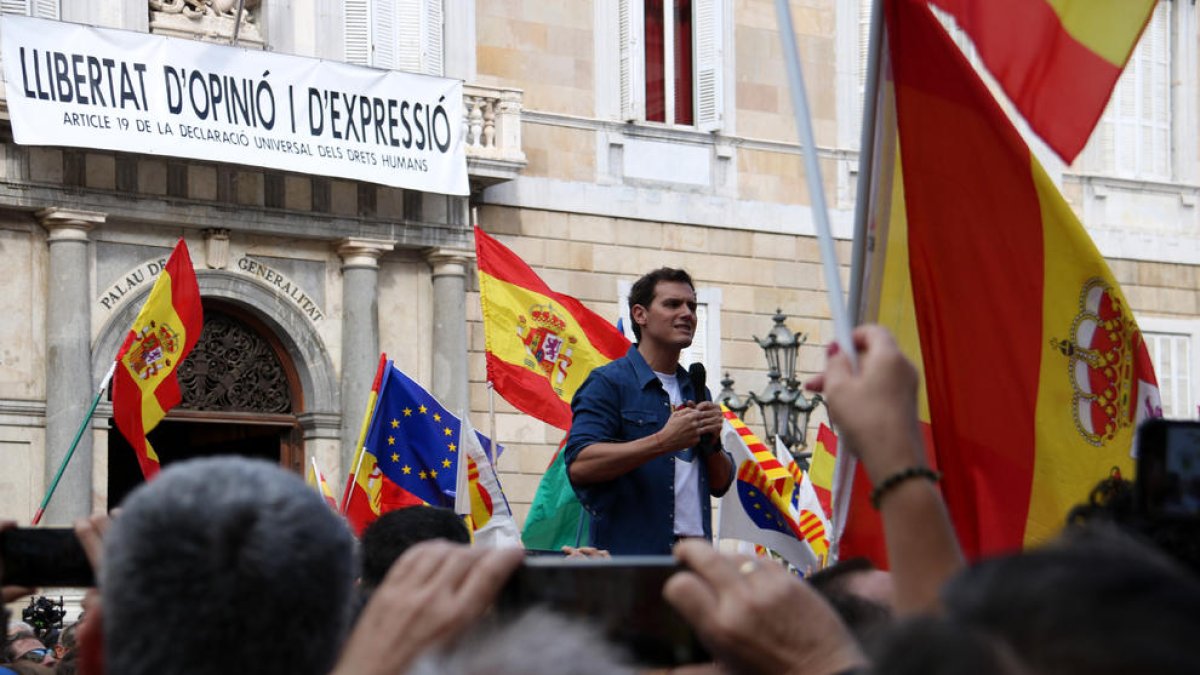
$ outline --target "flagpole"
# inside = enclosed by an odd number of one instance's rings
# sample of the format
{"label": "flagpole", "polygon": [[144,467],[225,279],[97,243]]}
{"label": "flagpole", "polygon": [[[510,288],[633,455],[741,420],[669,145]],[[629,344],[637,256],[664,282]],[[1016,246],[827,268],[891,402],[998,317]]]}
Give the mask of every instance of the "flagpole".
{"label": "flagpole", "polygon": [[816,228],[836,341],[855,367],[857,363],[851,336],[852,328],[843,296],[835,245],[833,240],[818,158],[809,105],[798,53],[790,7],[788,0],[776,0],[776,7],[793,110],[805,165],[806,180],[811,201],[811,210]]}
{"label": "flagpole", "polygon": [[[862,106],[862,124],[860,136],[858,178],[855,209],[854,236],[852,244],[849,306],[855,325],[863,319],[863,297],[866,268],[867,238],[871,194],[876,170],[875,150],[879,85],[882,56],[883,11],[882,0],[871,0],[866,80]],[[830,546],[827,560],[830,565],[835,564],[840,556],[840,541],[846,523],[857,460],[852,451],[838,452],[835,461],[832,491]]]}
{"label": "flagpole", "polygon": [[83,435],[91,420],[101,398],[114,374],[117,362],[115,359],[104,376],[87,412],[84,417],[68,451],[64,457],[57,471],[45,496],[32,519],[32,525],[38,525],[69,463],[72,458]]}
{"label": "flagpole", "polygon": [[494,400],[494,384],[488,379],[487,383],[489,426],[489,446],[490,460],[494,471],[498,472],[496,450],[496,424]]}
{"label": "flagpole", "polygon": [[373,384],[355,448],[355,459],[352,463],[354,466],[353,470],[348,476],[340,509],[341,514],[345,514],[352,492],[352,485],[356,479],[363,460],[365,438],[372,418],[374,414],[377,397],[386,364],[386,353],[381,353],[376,375]]}
{"label": "flagpole", "polygon": [[870,193],[875,166],[875,133],[881,57],[882,21],[882,0],[871,0],[866,77],[862,108],[862,124],[860,138],[854,225],[854,236],[852,244],[849,305],[852,320],[856,325],[862,318],[862,300],[866,255],[866,240],[870,207]]}

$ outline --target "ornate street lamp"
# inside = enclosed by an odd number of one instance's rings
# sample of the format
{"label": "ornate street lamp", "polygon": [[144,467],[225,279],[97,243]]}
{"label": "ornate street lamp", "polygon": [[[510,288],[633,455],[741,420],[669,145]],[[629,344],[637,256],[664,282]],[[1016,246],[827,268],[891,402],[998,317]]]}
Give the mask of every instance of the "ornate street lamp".
{"label": "ornate street lamp", "polygon": [[804,396],[801,383],[795,376],[796,359],[799,348],[806,340],[806,335],[792,333],[785,325],[786,316],[779,308],[773,318],[775,325],[764,339],[753,337],[764,352],[768,365],[768,384],[761,393],[750,392],[744,400],[733,391],[733,380],[727,375],[721,382],[723,387],[717,399],[742,417],[751,404],[756,404],[762,416],[766,432],[765,440],[772,441],[777,437],[797,459],[806,460],[810,453],[806,452],[806,434],[810,415],[823,400],[818,394],[808,398]]}

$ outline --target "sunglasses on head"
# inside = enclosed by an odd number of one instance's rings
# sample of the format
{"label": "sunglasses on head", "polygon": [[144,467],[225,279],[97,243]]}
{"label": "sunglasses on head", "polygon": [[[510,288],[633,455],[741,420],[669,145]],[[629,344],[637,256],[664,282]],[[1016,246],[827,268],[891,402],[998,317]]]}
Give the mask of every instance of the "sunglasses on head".
{"label": "sunglasses on head", "polygon": [[40,663],[51,651],[49,648],[36,648],[22,654],[19,658],[19,660],[26,660]]}

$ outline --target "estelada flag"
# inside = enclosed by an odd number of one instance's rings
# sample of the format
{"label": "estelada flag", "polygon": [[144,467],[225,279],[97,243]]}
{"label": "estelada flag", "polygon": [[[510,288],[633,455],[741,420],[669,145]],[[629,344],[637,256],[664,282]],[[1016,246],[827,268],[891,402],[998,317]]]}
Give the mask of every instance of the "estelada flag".
{"label": "estelada flag", "polygon": [[571,424],[570,400],[593,368],[625,355],[630,345],[627,339],[613,326],[573,297],[553,291],[515,254],[476,226],[475,237],[486,348],[487,374],[496,391],[517,409],[565,431]]}
{"label": "estelada flag", "polygon": [[1118,79],[1155,8],[1156,0],[931,0],[954,17],[959,26],[972,38],[980,57],[1033,129],[1069,164],[1079,154],[1103,112]]}
{"label": "estelada flag", "polygon": [[202,331],[203,314],[197,281],[185,241],[181,237],[151,290],[118,354],[112,393],[113,415],[117,427],[135,450],[143,475],[150,480],[159,470],[159,458],[146,436],[182,398],[176,374],[177,367],[194,347]]}
{"label": "estelada flag", "polygon": [[[1157,386],[1145,344],[1115,277],[1071,210],[974,71],[925,5],[903,0],[886,2],[892,87],[883,87],[880,122],[893,125],[881,167],[897,167],[891,181],[879,177],[872,216],[877,244],[866,285],[878,288],[866,312],[895,333],[902,348],[923,372],[919,409],[931,464],[943,472],[942,491],[965,554],[971,558],[1011,551],[1043,541],[1061,528],[1066,512],[1115,466],[1132,471],[1131,449],[1136,422],[1159,411]],[[842,557],[867,554],[883,562],[878,517],[866,503],[869,486],[861,472],[856,478],[841,548]]]}

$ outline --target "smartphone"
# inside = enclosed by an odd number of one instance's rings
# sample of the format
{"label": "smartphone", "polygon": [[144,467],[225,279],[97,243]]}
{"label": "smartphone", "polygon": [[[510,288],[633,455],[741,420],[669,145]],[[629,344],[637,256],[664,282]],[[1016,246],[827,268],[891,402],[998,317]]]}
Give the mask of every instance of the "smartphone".
{"label": "smartphone", "polygon": [[1139,512],[1148,517],[1172,520],[1200,520],[1200,421],[1154,419],[1146,422],[1138,429],[1138,444],[1137,473],[1135,483],[1135,499]]}
{"label": "smartphone", "polygon": [[662,597],[663,584],[681,567],[671,556],[627,556],[606,559],[537,557],[527,557],[499,594],[498,607],[501,612],[513,612],[539,606],[570,616],[588,620],[602,630],[609,640],[625,649],[638,665],[653,667],[667,667],[712,661],[692,629]]}
{"label": "smartphone", "polygon": [[0,532],[0,581],[5,585],[40,587],[89,587],[95,585],[93,571],[84,551],[73,530],[69,528],[11,528]]}

